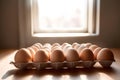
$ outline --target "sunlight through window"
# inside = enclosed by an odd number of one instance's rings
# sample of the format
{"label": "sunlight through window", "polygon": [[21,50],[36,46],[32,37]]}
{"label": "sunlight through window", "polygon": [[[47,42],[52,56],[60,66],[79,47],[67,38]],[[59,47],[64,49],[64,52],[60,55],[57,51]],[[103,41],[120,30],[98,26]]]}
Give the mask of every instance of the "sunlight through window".
{"label": "sunlight through window", "polygon": [[38,6],[39,12],[38,10],[39,15],[38,13],[39,17],[39,28],[40,30],[55,31],[53,30],[62,31],[68,31],[75,30],[73,31],[79,30],[77,31],[85,29],[87,26],[87,0],[38,0]]}
{"label": "sunlight through window", "polygon": [[[98,4],[99,0],[98,1],[98,2],[95,0],[32,0],[31,3],[31,23],[32,29],[31,27],[32,35],[32,36],[51,37],[62,37],[67,36],[65,37],[71,36],[73,37],[77,35],[78,36],[84,36],[89,35],[87,36],[94,34],[94,35],[99,34],[98,25],[99,27],[99,6]],[[43,36],[44,35],[46,36]]]}

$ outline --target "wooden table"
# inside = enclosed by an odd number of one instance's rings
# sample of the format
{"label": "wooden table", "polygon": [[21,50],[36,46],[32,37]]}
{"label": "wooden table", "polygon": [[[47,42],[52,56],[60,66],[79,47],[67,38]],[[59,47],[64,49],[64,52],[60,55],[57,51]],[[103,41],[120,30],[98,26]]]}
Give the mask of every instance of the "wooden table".
{"label": "wooden table", "polygon": [[34,70],[22,70],[16,69],[13,65],[9,64],[11,60],[12,61],[13,61],[16,50],[12,49],[8,49],[10,50],[0,50],[0,80],[120,80],[120,49],[112,49],[112,50],[114,53],[115,58],[116,62],[113,63],[110,68],[103,68],[99,65],[98,64],[97,62],[95,65],[96,67],[88,69],[86,68],[73,69],[69,70],[70,69],[56,70],[51,69],[47,70],[42,70],[38,71],[33,69]]}

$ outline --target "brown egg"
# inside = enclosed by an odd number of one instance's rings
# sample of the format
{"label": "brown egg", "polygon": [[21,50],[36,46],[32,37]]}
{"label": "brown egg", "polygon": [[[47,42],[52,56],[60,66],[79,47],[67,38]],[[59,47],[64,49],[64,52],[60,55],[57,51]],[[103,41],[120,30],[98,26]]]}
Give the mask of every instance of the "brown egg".
{"label": "brown egg", "polygon": [[25,63],[32,62],[32,56],[28,49],[24,48],[21,48],[21,49],[17,51],[14,58],[15,62],[20,63]]}
{"label": "brown egg", "polygon": [[62,50],[61,46],[54,46],[53,48],[52,46],[51,52],[52,52],[57,49]]}
{"label": "brown egg", "polygon": [[65,45],[62,49],[64,53],[68,48],[72,48],[73,47],[69,44]]}
{"label": "brown egg", "polygon": [[58,43],[54,43],[53,45],[52,43],[52,47],[59,46],[61,45]]}
{"label": "brown egg", "polygon": [[94,56],[92,51],[89,49],[88,48],[85,48],[80,52],[79,56],[81,60],[86,61],[93,61],[94,60]]}
{"label": "brown egg", "polygon": [[29,50],[32,56],[32,61],[33,61],[35,53],[35,51],[30,47],[26,48]]}
{"label": "brown egg", "polygon": [[78,55],[79,54],[80,54],[81,51],[85,48],[87,48],[83,45],[85,44],[81,44],[80,47],[77,48]]}
{"label": "brown egg", "polygon": [[40,50],[36,52],[34,59],[34,62],[45,62],[49,61],[49,56],[48,52],[44,49],[40,49]]}
{"label": "brown egg", "polygon": [[58,43],[54,43],[51,48],[51,50],[56,47],[60,47],[60,44]]}
{"label": "brown egg", "polygon": [[100,50],[97,56],[97,60],[103,61],[106,60],[114,61],[114,57],[113,53],[110,49],[106,48],[104,48]]}
{"label": "brown egg", "polygon": [[35,44],[32,46],[38,47],[36,48],[41,49],[39,45]]}
{"label": "brown egg", "polygon": [[60,49],[55,49],[50,55],[50,61],[53,62],[63,62],[65,59],[65,57],[62,50]]}
{"label": "brown egg", "polygon": [[80,59],[78,54],[76,50],[72,48],[73,49],[69,49],[66,51],[65,58],[66,56],[66,61],[70,62],[79,61]]}
{"label": "brown egg", "polygon": [[51,46],[49,44],[45,44],[43,47],[43,49],[47,50],[47,52],[48,50],[50,54],[51,50]]}
{"label": "brown egg", "polygon": [[46,43],[42,46],[50,48],[53,46],[49,43]]}
{"label": "brown egg", "polygon": [[64,47],[65,46],[69,44],[70,43],[63,43],[61,46],[62,50]]}
{"label": "brown egg", "polygon": [[39,50],[40,49],[44,46],[40,43],[36,43],[32,46],[36,46]]}
{"label": "brown egg", "polygon": [[51,53],[51,49],[47,47],[42,48],[45,49],[50,55]]}
{"label": "brown egg", "polygon": [[88,48],[93,52],[98,46],[96,45],[92,45]]}
{"label": "brown egg", "polygon": [[72,44],[72,48],[73,48],[78,44],[80,43],[75,42]]}
{"label": "brown egg", "polygon": [[86,43],[84,44],[86,48],[88,48],[93,44],[91,43]]}
{"label": "brown egg", "polygon": [[76,50],[82,45],[80,44],[76,44],[74,47],[75,50],[76,48]]}
{"label": "brown egg", "polygon": [[97,47],[93,52],[95,60],[96,59],[97,59],[98,52],[102,49],[101,47]]}
{"label": "brown egg", "polygon": [[30,47],[35,51],[35,54],[39,49],[39,48],[33,45],[33,46]]}

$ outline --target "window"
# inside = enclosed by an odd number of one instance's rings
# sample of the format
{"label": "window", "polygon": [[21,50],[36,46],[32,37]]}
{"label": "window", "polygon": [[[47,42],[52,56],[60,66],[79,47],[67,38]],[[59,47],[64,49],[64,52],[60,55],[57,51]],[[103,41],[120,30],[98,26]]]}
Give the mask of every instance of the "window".
{"label": "window", "polygon": [[[87,40],[82,37],[81,39],[81,36],[87,37],[88,36],[93,39],[95,39],[98,37],[99,31],[99,26],[100,8],[100,0],[64,0],[67,3],[63,3],[63,0],[23,0],[18,0],[19,22],[19,35],[20,47],[24,47],[29,46],[35,43],[36,42],[44,43],[49,42],[53,43],[56,42],[64,43],[65,41],[70,42],[83,41]],[[53,13],[56,13],[56,16],[55,21],[58,19],[58,24],[56,21],[54,26],[52,23],[51,25],[53,26],[48,26],[48,25],[49,20],[47,23],[47,27],[44,23],[43,17],[40,16],[44,16],[49,15],[50,19],[50,21],[52,21],[50,16],[53,16]],[[46,14],[43,13],[49,11],[48,9],[44,10],[41,10],[45,8],[45,7],[48,8],[47,6],[43,5],[44,4],[48,4],[46,1],[51,1],[49,4],[50,7],[52,8],[53,6],[51,6],[53,2],[54,2],[54,6],[58,6],[56,8],[50,9],[51,13],[51,15],[46,13]],[[74,24],[70,23],[70,20],[71,22],[73,18],[76,18],[72,14],[76,14],[76,13],[81,15],[76,15],[79,16],[78,20],[74,23],[74,19],[73,22]],[[63,16],[61,21],[58,18],[60,18],[59,15],[62,16]],[[66,8],[65,8],[66,10],[63,9],[65,4],[67,4]],[[63,13],[68,9],[68,13],[67,12]],[[75,24],[78,21],[78,22],[79,25]],[[60,6],[62,3],[62,9]],[[67,25],[66,25],[62,23],[67,23]],[[75,7],[73,7],[69,6],[71,5]],[[59,14],[61,11],[62,15],[60,14]],[[44,3],[42,5],[41,2]],[[57,3],[59,2],[61,4],[59,4]],[[73,11],[71,11],[71,7],[72,9]],[[54,12],[54,10],[58,10],[56,11]],[[67,18],[65,15],[66,15],[68,16]],[[68,17],[69,17],[69,19],[67,20]],[[56,2],[54,1],[58,1],[58,2]],[[77,11],[76,9],[77,6]],[[72,13],[70,12],[74,12]],[[71,14],[67,14],[69,13]],[[65,14],[64,16],[63,14]],[[52,18],[53,20],[53,17]],[[59,22],[60,21],[62,22]],[[69,23],[71,24],[68,24]],[[66,29],[63,29],[64,28]]]}
{"label": "window", "polygon": [[75,31],[73,32],[79,31],[83,31],[81,30],[85,31],[87,27],[87,0],[39,0],[37,1],[38,5],[38,24],[40,25],[36,26],[38,28],[34,31],[36,32],[40,32],[44,31],[51,32],[62,32],[69,31],[67,32]]}
{"label": "window", "polygon": [[62,36],[81,36],[87,34],[85,35],[93,34],[97,34],[98,32],[98,28],[97,28],[99,24],[99,12],[98,3],[97,1],[99,0],[31,0],[31,15],[32,29],[31,29],[33,37],[34,36],[41,36],[48,37],[53,36],[51,37]]}

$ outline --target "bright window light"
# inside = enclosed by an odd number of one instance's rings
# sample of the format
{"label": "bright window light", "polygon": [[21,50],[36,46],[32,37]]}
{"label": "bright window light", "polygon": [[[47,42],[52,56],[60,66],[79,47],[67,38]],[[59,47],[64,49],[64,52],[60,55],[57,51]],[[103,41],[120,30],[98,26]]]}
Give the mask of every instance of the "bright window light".
{"label": "bright window light", "polygon": [[54,30],[57,31],[78,31],[86,29],[87,25],[87,0],[38,0],[39,18],[39,30],[54,31]]}
{"label": "bright window light", "polygon": [[[64,37],[70,36],[68,37],[73,36],[73,37],[77,35],[78,36],[84,36],[99,32],[97,26],[99,26],[99,11],[97,7],[98,7],[97,2],[98,0],[30,0],[32,1],[31,6],[31,15],[32,27],[31,32],[32,30],[32,35],[37,36],[39,35],[43,37],[61,37],[66,36]],[[86,34],[83,34],[84,33]],[[68,35],[65,35],[66,34]],[[46,36],[43,36],[44,35]]]}

